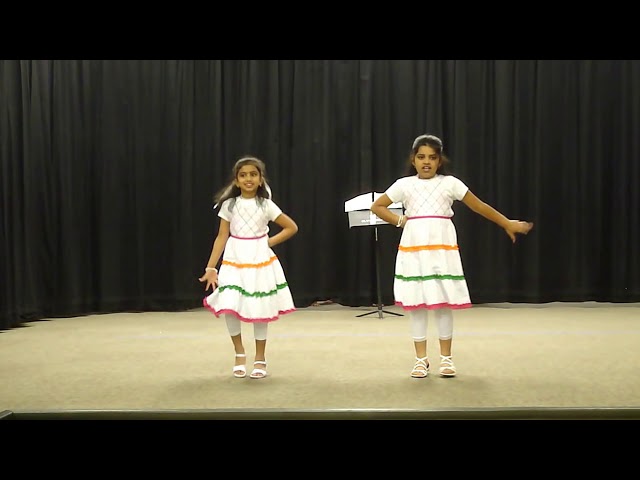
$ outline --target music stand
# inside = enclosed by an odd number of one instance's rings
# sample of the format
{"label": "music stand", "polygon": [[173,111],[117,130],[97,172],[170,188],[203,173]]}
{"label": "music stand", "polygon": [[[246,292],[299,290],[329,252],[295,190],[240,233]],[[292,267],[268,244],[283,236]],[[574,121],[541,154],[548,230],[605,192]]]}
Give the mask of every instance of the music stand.
{"label": "music stand", "polygon": [[[355,316],[362,317],[377,313],[379,318],[382,319],[384,313],[397,316],[403,316],[402,314],[389,311],[383,309],[381,290],[380,273],[380,266],[378,234],[378,225],[388,225],[388,223],[381,219],[371,212],[370,208],[373,202],[383,194],[376,192],[370,192],[355,197],[345,202],[345,212],[348,213],[349,223],[349,228],[356,227],[367,227],[372,228],[375,240],[375,259],[376,279],[377,299],[376,310]],[[393,203],[388,208],[393,212],[399,215],[403,212],[401,203]]]}

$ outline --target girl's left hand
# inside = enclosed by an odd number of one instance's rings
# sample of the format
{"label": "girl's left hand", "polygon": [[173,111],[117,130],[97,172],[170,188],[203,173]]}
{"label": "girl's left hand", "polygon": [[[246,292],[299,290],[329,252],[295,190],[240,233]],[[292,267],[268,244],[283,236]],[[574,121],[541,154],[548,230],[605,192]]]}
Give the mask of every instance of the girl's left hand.
{"label": "girl's left hand", "polygon": [[522,234],[526,235],[532,229],[534,224],[532,222],[528,222],[516,220],[510,220],[508,226],[504,228],[514,244],[516,240],[516,234]]}

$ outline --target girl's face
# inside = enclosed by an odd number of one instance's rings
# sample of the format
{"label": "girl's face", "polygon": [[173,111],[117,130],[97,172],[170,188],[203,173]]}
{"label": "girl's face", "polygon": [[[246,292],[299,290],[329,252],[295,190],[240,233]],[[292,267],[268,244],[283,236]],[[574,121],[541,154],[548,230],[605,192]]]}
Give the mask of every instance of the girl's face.
{"label": "girl's face", "polygon": [[242,197],[249,198],[255,197],[259,186],[262,185],[262,177],[257,167],[253,165],[243,165],[238,171],[236,176],[235,185],[240,188]]}
{"label": "girl's face", "polygon": [[431,146],[424,145],[419,147],[418,151],[414,157],[412,163],[420,179],[425,179],[433,178],[437,173],[437,171],[441,163],[441,158]]}

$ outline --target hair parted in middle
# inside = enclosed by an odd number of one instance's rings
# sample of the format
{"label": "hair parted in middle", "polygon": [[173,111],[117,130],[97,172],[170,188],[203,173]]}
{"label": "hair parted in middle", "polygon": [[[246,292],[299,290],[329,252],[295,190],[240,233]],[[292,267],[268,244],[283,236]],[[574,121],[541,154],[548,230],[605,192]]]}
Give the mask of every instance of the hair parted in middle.
{"label": "hair parted in middle", "polygon": [[214,197],[215,209],[227,199],[237,197],[242,194],[240,189],[236,184],[238,173],[243,166],[252,165],[256,167],[261,177],[261,183],[256,192],[256,196],[260,202],[264,198],[271,199],[271,190],[267,182],[266,166],[264,162],[255,156],[245,155],[236,161],[232,169],[230,179],[226,186],[219,190]]}

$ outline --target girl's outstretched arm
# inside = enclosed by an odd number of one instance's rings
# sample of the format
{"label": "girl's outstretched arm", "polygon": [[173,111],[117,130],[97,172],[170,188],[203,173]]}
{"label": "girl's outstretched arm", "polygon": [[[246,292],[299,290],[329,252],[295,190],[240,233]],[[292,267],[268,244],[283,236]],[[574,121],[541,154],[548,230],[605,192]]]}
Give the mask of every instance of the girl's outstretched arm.
{"label": "girl's outstretched arm", "polygon": [[283,242],[287,240],[297,233],[298,227],[294,220],[283,212],[275,219],[275,223],[279,225],[282,229],[281,231],[269,238],[268,243],[269,247],[272,247]]}
{"label": "girl's outstretched arm", "polygon": [[517,220],[513,220],[509,219],[499,212],[494,208],[481,200],[469,190],[461,201],[473,211],[502,227],[511,239],[514,244],[516,240],[516,234],[527,234],[533,227],[533,223]]}

